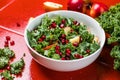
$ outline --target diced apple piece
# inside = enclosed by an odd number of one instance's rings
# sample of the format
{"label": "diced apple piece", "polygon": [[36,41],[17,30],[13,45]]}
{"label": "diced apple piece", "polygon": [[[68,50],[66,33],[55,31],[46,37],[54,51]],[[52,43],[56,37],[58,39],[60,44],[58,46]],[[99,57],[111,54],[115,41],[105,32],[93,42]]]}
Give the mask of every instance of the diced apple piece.
{"label": "diced apple piece", "polygon": [[94,42],[95,40],[98,44],[99,42],[99,40],[97,36],[95,36],[94,38]]}
{"label": "diced apple piece", "polygon": [[71,30],[71,28],[70,27],[66,27],[65,26],[64,31],[67,36],[68,32],[70,32]]}
{"label": "diced apple piece", "polygon": [[47,2],[49,1],[43,3],[45,11],[47,12],[51,11],[60,10],[63,8],[63,5],[57,3],[51,2]]}
{"label": "diced apple piece", "polygon": [[72,44],[75,43],[79,43],[80,41],[80,36],[77,36],[69,40]]}

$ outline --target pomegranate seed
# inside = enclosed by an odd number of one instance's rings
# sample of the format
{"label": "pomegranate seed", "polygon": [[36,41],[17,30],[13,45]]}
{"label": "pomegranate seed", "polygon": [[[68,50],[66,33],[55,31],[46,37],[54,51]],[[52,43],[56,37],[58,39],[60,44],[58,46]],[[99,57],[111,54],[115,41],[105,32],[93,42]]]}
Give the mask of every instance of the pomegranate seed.
{"label": "pomegranate seed", "polygon": [[71,50],[67,48],[66,51],[67,54],[71,54]]}
{"label": "pomegranate seed", "polygon": [[59,52],[59,55],[62,56],[62,52]]}
{"label": "pomegranate seed", "polygon": [[65,24],[66,20],[64,19],[62,19],[61,23]]}
{"label": "pomegranate seed", "polygon": [[9,47],[9,44],[4,44],[4,47]]}
{"label": "pomegranate seed", "polygon": [[65,57],[62,57],[61,60],[65,60]]}
{"label": "pomegranate seed", "polygon": [[66,45],[69,41],[70,40],[66,40]]}
{"label": "pomegranate seed", "polygon": [[17,27],[18,27],[22,26],[18,23],[16,23]]}
{"label": "pomegranate seed", "polygon": [[60,50],[60,46],[56,45],[55,49],[58,50]]}
{"label": "pomegranate seed", "polygon": [[38,42],[42,42],[43,40],[44,39],[40,38],[39,37]]}
{"label": "pomegranate seed", "polygon": [[1,80],[6,80],[5,77],[2,77]]}
{"label": "pomegranate seed", "polygon": [[65,33],[64,35],[63,33],[61,37],[65,39],[66,37]]}
{"label": "pomegranate seed", "polygon": [[9,43],[6,39],[4,43],[6,44],[10,44]]}
{"label": "pomegranate seed", "polygon": [[6,36],[6,40],[8,41],[12,38],[10,36]]}
{"label": "pomegranate seed", "polygon": [[14,43],[13,39],[10,43],[11,46],[15,45],[15,41]]}
{"label": "pomegranate seed", "polygon": [[83,58],[83,56],[81,56],[81,55],[77,53],[78,54],[74,54],[74,57],[78,59],[81,58]]}
{"label": "pomegranate seed", "polygon": [[70,57],[71,54],[69,53],[65,53],[67,54],[65,55]]}
{"label": "pomegranate seed", "polygon": [[61,42],[63,43],[61,44],[66,44],[66,40],[64,39],[63,38]]}
{"label": "pomegranate seed", "polygon": [[7,70],[10,70],[10,66],[7,66]]}
{"label": "pomegranate seed", "polygon": [[56,23],[54,22],[52,22],[51,26],[52,28],[56,28]]}
{"label": "pomegranate seed", "polygon": [[78,47],[79,43],[75,42],[74,44],[73,42],[73,46]]}
{"label": "pomegranate seed", "polygon": [[64,28],[64,24],[60,24],[60,28]]}
{"label": "pomegranate seed", "polygon": [[76,25],[77,23],[77,21],[73,21],[73,24]]}
{"label": "pomegranate seed", "polygon": [[55,51],[58,55],[60,52],[59,50],[55,50]]}
{"label": "pomegranate seed", "polygon": [[45,34],[44,36],[43,34],[41,38],[44,40],[46,38]]}
{"label": "pomegranate seed", "polygon": [[88,49],[87,48],[86,53],[90,53],[90,49]]}

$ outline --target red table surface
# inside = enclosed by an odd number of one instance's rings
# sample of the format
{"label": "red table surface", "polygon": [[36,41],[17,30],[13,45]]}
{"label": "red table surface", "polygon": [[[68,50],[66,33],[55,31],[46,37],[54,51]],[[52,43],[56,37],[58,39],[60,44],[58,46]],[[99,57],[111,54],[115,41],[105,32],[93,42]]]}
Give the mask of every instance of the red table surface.
{"label": "red table surface", "polygon": [[[59,72],[50,70],[42,66],[33,60],[32,56],[31,56],[29,51],[25,43],[24,38],[23,36],[19,35],[14,33],[0,28],[0,48],[3,48],[4,46],[5,36],[10,36],[12,41],[13,40],[15,41],[15,45],[14,46],[10,46],[11,49],[14,50],[16,56],[13,62],[19,60],[23,55],[25,52],[26,56],[24,57],[25,63],[25,67],[21,75],[19,75],[14,79],[17,80],[120,80],[120,72],[118,71],[113,70],[113,59],[109,56],[110,48],[109,46],[105,46],[99,58],[93,63],[87,67],[83,69],[75,71],[69,72]],[[45,12],[43,8],[43,2],[47,1],[46,0],[4,0],[4,2],[0,3],[0,9],[1,7],[0,14],[0,25],[3,26],[4,26],[13,30],[15,30],[23,34],[26,26],[30,17],[35,17]],[[109,6],[114,5],[119,2],[120,2],[120,0],[94,0],[92,1],[102,2]],[[64,6],[63,9],[67,9],[67,4],[68,0],[47,0],[50,1],[51,1],[59,3],[63,5]],[[14,1],[10,3],[9,2],[9,1]],[[6,6],[3,7],[3,5],[6,5]],[[8,5],[6,4],[10,4]],[[1,1],[3,0],[0,0]]]}

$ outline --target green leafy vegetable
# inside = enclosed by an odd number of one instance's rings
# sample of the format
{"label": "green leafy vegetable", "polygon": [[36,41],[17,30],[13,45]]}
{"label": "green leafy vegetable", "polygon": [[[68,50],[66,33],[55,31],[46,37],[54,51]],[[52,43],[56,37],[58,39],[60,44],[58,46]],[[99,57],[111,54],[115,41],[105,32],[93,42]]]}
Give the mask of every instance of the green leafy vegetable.
{"label": "green leafy vegetable", "polygon": [[107,43],[110,44],[117,42],[119,44],[115,46],[114,46],[111,51],[110,54],[114,59],[114,69],[116,70],[120,70],[120,44],[119,46],[120,42],[120,3],[119,3],[115,5],[110,7],[109,11],[106,12],[99,16],[96,20],[98,21],[105,31],[105,32],[110,34],[110,36],[111,37],[107,38]]}
{"label": "green leafy vegetable", "polygon": [[[28,30],[27,32],[27,36],[29,41],[30,46],[39,53],[47,57],[60,60],[60,59],[65,58],[67,59],[65,60],[71,59],[69,60],[76,59],[73,53],[78,53],[85,57],[95,52],[100,47],[99,43],[97,43],[94,39],[95,36],[90,32],[88,30],[86,25],[82,24],[80,24],[82,23],[77,21],[72,18],[66,18],[62,16],[58,15],[49,16],[47,15],[44,17],[43,17],[41,21],[38,26],[37,26],[31,31]],[[73,43],[72,43],[76,38],[75,38],[77,35],[77,40],[75,40],[79,42]],[[90,49],[90,52],[87,53],[86,49]],[[59,48],[55,48],[58,46],[59,46]],[[84,45],[84,49],[83,47]]]}
{"label": "green leafy vegetable", "polygon": [[111,6],[109,10],[109,11],[106,12],[101,15],[97,18],[95,19],[98,21],[105,31],[106,32],[110,34],[111,36],[112,37],[108,38],[108,44],[110,44],[114,42],[120,42],[120,3],[116,4],[115,6]]}
{"label": "green leafy vegetable", "polygon": [[11,75],[10,71],[6,70],[5,71],[1,73],[1,75],[4,79],[5,80],[13,80],[15,78]]}
{"label": "green leafy vegetable", "polygon": [[8,66],[9,60],[9,58],[7,57],[2,57],[4,56],[0,57],[0,69],[4,68],[7,64]]}
{"label": "green leafy vegetable", "polygon": [[15,62],[10,65],[11,68],[10,71],[12,74],[17,74],[21,72],[25,64],[23,59],[22,57],[19,61]]}

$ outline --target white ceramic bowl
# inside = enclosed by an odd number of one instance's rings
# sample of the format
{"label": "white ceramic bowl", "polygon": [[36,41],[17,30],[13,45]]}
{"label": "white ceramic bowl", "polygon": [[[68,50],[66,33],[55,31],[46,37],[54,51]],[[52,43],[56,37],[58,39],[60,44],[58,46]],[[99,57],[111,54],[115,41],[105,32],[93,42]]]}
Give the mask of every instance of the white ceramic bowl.
{"label": "white ceramic bowl", "polygon": [[[45,13],[41,15],[40,15],[32,20],[32,21],[29,22],[25,30],[24,36],[25,40],[26,43],[30,51],[32,56],[33,56],[34,60],[38,62],[40,64],[47,68],[58,71],[72,71],[76,70],[81,69],[89,65],[96,60],[97,57],[99,56],[102,49],[104,45],[105,41],[105,35],[104,31],[100,26],[98,22],[94,19],[84,14],[72,11],[60,10],[61,11],[56,11]],[[86,57],[80,59],[70,60],[57,60],[49,58],[46,57],[40,54],[31,48],[28,41],[27,34],[27,30],[31,31],[32,30],[38,25],[39,25],[39,24],[41,20],[47,13],[49,17],[50,16],[58,15],[58,14],[65,17],[69,17],[73,18],[78,21],[82,22],[89,27],[91,31],[94,35],[98,36],[100,43],[100,47],[97,51],[90,55]]]}

